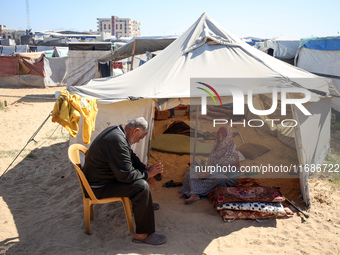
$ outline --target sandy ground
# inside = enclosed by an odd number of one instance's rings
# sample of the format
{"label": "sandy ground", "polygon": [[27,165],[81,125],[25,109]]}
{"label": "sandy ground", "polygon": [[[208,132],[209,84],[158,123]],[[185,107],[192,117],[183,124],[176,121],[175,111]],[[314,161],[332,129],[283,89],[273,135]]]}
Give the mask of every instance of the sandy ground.
{"label": "sandy ground", "polygon": [[[236,220],[230,223],[225,223],[206,198],[191,205],[185,205],[178,192],[180,187],[170,188],[161,187],[168,180],[183,181],[183,174],[190,160],[188,155],[177,155],[152,150],[150,162],[161,161],[165,166],[162,180],[157,182],[153,193],[154,201],[161,205],[161,209],[155,212],[157,232],[167,234],[167,243],[157,247],[132,243],[128,230],[122,205],[118,203],[95,206],[94,211],[95,218],[91,223],[92,236],[85,233],[81,192],[74,170],[67,157],[68,135],[66,130],[49,119],[34,138],[30,139],[52,111],[54,104],[54,92],[65,89],[64,87],[39,89],[18,87],[18,88],[0,88],[0,101],[7,101],[7,108],[0,110],[0,126],[1,130],[0,151],[0,175],[7,171],[0,179],[0,254],[262,254],[340,254],[340,195],[339,188],[334,188],[329,180],[321,179],[313,179],[309,180],[312,206],[306,212],[311,216],[307,219],[295,210],[292,218],[274,219],[261,223],[251,220]],[[283,194],[304,208],[296,178],[263,181],[264,184],[280,187]],[[271,149],[271,154],[263,155],[277,162],[288,162],[295,159],[289,148],[281,147],[273,140],[268,140],[267,144]],[[332,133],[332,150],[340,151],[340,131]],[[158,132],[165,128],[169,121],[158,121]],[[248,142],[255,136],[241,130]],[[17,155],[25,146],[25,148],[11,166],[7,169]],[[235,137],[235,142],[239,145],[239,137]]]}

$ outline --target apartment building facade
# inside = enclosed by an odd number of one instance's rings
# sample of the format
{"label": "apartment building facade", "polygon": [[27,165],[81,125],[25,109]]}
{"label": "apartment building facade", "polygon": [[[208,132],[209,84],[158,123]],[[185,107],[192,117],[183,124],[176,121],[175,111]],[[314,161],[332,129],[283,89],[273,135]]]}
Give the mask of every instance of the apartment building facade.
{"label": "apartment building facade", "polygon": [[116,16],[112,16],[111,18],[97,18],[98,32],[110,32],[112,36],[116,36],[117,38],[124,37],[129,37],[140,36],[140,22],[137,21],[132,19],[126,18],[120,18]]}
{"label": "apartment building facade", "polygon": [[[21,37],[26,34],[26,31],[24,30],[18,30],[6,29],[8,28],[4,25],[0,25],[0,40],[10,40],[5,42],[8,43],[10,43],[10,45],[20,44],[21,42]],[[2,44],[6,41],[4,41],[0,44]]]}

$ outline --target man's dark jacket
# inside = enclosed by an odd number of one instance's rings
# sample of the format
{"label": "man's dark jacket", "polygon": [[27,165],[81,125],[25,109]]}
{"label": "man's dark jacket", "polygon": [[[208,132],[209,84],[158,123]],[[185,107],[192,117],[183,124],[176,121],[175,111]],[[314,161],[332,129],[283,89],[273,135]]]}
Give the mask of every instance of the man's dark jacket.
{"label": "man's dark jacket", "polygon": [[146,170],[146,167],[134,153],[127,139],[126,134],[122,126],[111,126],[102,131],[94,140],[91,144],[85,158],[84,173],[91,186],[102,186],[116,180],[123,183],[130,183],[139,179],[148,179],[148,174]]}

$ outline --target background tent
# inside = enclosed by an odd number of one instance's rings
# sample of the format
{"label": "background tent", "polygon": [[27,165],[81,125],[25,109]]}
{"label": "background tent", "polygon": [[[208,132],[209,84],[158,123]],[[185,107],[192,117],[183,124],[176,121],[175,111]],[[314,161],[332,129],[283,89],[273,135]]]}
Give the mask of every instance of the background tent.
{"label": "background tent", "polygon": [[300,41],[300,39],[294,38],[288,38],[281,37],[273,39],[264,41],[256,42],[254,47],[264,52],[266,52],[270,55],[283,61],[293,65],[294,63],[294,59],[299,47]]}
{"label": "background tent", "polygon": [[117,50],[98,59],[98,61],[103,62],[109,61],[109,60],[113,61],[117,61],[136,55],[145,54],[145,52],[152,52],[165,49],[169,45],[178,37],[174,36],[168,35],[170,36],[142,36],[134,37],[130,40],[124,45]]}
{"label": "background tent", "polygon": [[20,53],[13,56],[0,56],[0,84],[3,86],[14,86],[21,85],[33,87],[41,87],[62,86],[66,86],[66,63],[67,57],[58,57],[50,58],[41,53]]}
{"label": "background tent", "polygon": [[[332,36],[328,37],[320,37],[302,38],[300,44],[299,49],[296,55],[295,61],[295,65],[310,72],[314,73],[318,75],[326,77],[331,78],[336,91],[332,92],[335,94],[340,93],[340,36]],[[340,113],[340,99],[338,98],[332,100],[332,107]]]}
{"label": "background tent", "polygon": [[273,56],[280,59],[294,59],[297,51],[299,47],[300,39],[296,38],[274,38],[273,41],[275,46],[274,49],[274,54]]}
{"label": "background tent", "polygon": [[[154,58],[138,68],[121,76],[92,80],[87,85],[70,87],[70,91],[85,97],[98,97],[99,107],[96,123],[96,129],[92,135],[92,139],[102,130],[110,125],[124,123],[128,118],[140,115],[145,116],[152,125],[153,121],[155,104],[162,105],[163,109],[174,107],[183,103],[188,105],[191,94],[190,87],[190,78],[235,78],[235,82],[241,78],[246,79],[265,80],[265,82],[238,84],[245,95],[251,87],[256,94],[271,93],[273,87],[282,88],[301,87],[310,89],[319,93],[328,94],[329,81],[311,74],[274,58],[254,48],[233,35],[227,32],[204,13],[193,25],[176,40]],[[311,111],[319,113],[306,120],[295,108],[293,112],[300,126],[294,129],[299,161],[303,164],[319,161],[324,156],[329,146],[330,124],[330,99],[315,95],[309,104]],[[144,162],[148,159],[144,155],[150,148],[150,134],[134,149]],[[305,202],[309,204],[307,173],[300,173],[301,189]],[[76,140],[71,139],[70,143],[77,142],[82,142],[81,135],[78,135]],[[220,95],[223,96],[230,96],[231,92]],[[312,121],[313,129],[308,129]]]}
{"label": "background tent", "polygon": [[90,80],[95,78],[95,60],[111,52],[111,42],[99,42],[91,43],[83,42],[84,43],[77,42],[74,43],[69,43],[68,59],[66,63],[67,81],[67,88],[71,87],[69,86],[83,85],[89,82]]}
{"label": "background tent", "polygon": [[178,37],[174,35],[170,35],[166,36],[140,36],[134,37],[121,47],[113,52],[106,55],[96,60],[101,63],[110,61],[111,62],[117,62],[117,61],[130,63],[129,67],[124,68],[125,72],[129,70],[133,70],[135,67],[140,65],[140,61],[146,61],[150,58],[144,54],[148,53],[157,52],[163,50],[175,40]]}

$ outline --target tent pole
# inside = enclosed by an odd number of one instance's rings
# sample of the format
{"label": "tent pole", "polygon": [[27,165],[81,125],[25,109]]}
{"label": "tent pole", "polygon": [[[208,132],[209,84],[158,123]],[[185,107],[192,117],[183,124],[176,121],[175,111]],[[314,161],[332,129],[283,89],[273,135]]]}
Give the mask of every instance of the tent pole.
{"label": "tent pole", "polygon": [[95,61],[95,78],[99,78],[99,74],[98,65],[98,61]]}
{"label": "tent pole", "polygon": [[198,117],[199,105],[197,105],[196,113],[195,128],[194,142],[193,151],[193,157],[192,161],[193,165],[195,164],[195,160],[196,144],[197,135],[198,121]]}
{"label": "tent pole", "polygon": [[133,44],[132,55],[130,69],[131,72],[133,69],[133,63],[135,51],[136,45],[136,39]]}

